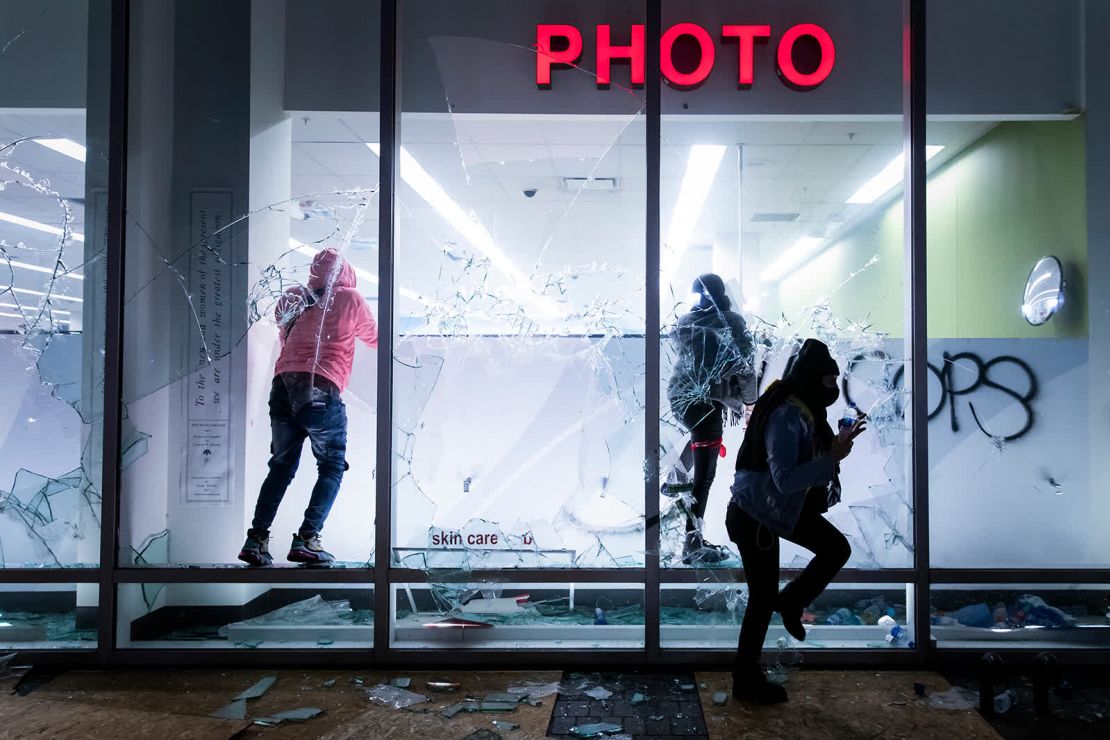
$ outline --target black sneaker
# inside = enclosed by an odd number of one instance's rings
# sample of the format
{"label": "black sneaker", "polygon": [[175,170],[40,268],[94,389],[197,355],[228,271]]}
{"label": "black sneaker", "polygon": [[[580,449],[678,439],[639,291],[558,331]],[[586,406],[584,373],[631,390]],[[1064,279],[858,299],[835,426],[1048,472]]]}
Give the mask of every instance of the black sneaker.
{"label": "black sneaker", "polygon": [[237,558],[251,566],[259,567],[271,565],[273,560],[268,548],[269,540],[269,531],[249,529],[243,546]]}
{"label": "black sneaker", "polygon": [[784,629],[796,640],[803,641],[807,638],[802,619],[804,611],[803,606],[796,606],[790,598],[785,587],[778,597],[777,610],[781,617]]}
{"label": "black sneaker", "polygon": [[334,556],[323,549],[321,543],[319,533],[306,534],[294,534],[289,553],[286,558],[292,562],[321,567],[329,567],[334,561]]}

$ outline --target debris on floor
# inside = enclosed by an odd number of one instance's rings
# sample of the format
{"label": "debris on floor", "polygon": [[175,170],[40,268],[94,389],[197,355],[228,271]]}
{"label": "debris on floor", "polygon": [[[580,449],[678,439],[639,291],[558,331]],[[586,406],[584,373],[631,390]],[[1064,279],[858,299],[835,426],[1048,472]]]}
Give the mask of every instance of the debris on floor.
{"label": "debris on floor", "polygon": [[[4,732],[13,737],[46,737],[77,740],[141,736],[228,740],[235,736],[283,738],[318,737],[324,740],[399,739],[430,736],[440,740],[537,740],[551,736],[603,740],[652,740],[681,737],[685,740],[742,737],[758,740],[785,737],[818,738],[924,737],[995,738],[999,737],[976,711],[939,710],[929,704],[929,697],[950,691],[950,685],[934,672],[798,671],[790,680],[791,709],[753,707],[729,698],[730,674],[587,674],[539,672],[430,671],[410,673],[410,689],[389,685],[398,673],[371,669],[337,675],[326,669],[283,671],[180,669],[156,674],[140,670],[64,671],[26,696],[0,695]],[[1088,701],[1082,684],[1075,684],[1075,724],[1095,731],[1105,728],[1104,705]],[[367,700],[369,691],[389,689],[392,697],[414,694],[423,700],[400,708]],[[1019,702],[1000,719],[1011,723],[1031,711],[1028,692],[1015,683]],[[458,684],[455,693],[413,692],[435,682]],[[612,695],[599,701],[585,693],[598,686]],[[917,698],[913,683],[925,685],[927,697]],[[724,705],[713,701],[717,694],[727,694]],[[1086,735],[1062,734],[1072,740]]]}
{"label": "debris on floor", "polygon": [[958,686],[942,692],[932,693],[928,698],[929,706],[939,709],[962,711],[974,709],[978,706],[979,700],[978,692]]}
{"label": "debris on floor", "polygon": [[208,716],[219,719],[228,719],[239,720],[246,719],[247,713],[246,699],[236,699],[229,704],[211,713]]}
{"label": "debris on floor", "polygon": [[578,725],[570,728],[569,733],[577,738],[596,738],[615,735],[623,732],[623,725],[612,723],[592,723],[584,725]]}
{"label": "debris on floor", "polygon": [[253,700],[262,697],[274,684],[278,679],[274,676],[267,676],[256,683],[236,696],[232,701],[245,700]]}
{"label": "debris on floor", "polygon": [[416,704],[423,703],[428,700],[426,696],[401,688],[387,684],[380,684],[366,691],[367,696],[371,702],[394,709],[402,709]]}
{"label": "debris on floor", "polygon": [[325,710],[312,707],[305,707],[296,709],[283,711],[260,717],[254,718],[254,724],[262,726],[271,727],[279,725],[287,721],[294,722],[304,722],[315,718],[324,713]]}

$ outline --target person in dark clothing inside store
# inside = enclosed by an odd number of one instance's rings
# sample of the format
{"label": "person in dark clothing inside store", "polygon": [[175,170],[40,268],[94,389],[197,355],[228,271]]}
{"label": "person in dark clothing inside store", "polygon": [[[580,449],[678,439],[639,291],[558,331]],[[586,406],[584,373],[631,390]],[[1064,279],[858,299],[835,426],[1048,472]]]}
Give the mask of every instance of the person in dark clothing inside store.
{"label": "person in dark clothing inside store", "polygon": [[678,360],[668,385],[668,399],[674,416],[690,432],[691,439],[682,455],[683,468],[688,468],[692,457],[693,475],[691,491],[694,502],[687,514],[682,561],[689,564],[716,564],[728,558],[727,550],[706,541],[702,535],[701,525],[716,470],[718,456],[723,454],[723,435],[726,404],[751,406],[758,395],[757,381],[752,362],[752,342],[744,319],[732,309],[722,278],[715,274],[704,274],[693,282],[693,293],[699,297],[692,310],[681,317],[671,336]]}
{"label": "person in dark clothing inside store", "polygon": [[[727,510],[726,526],[741,555],[748,585],[748,603],[743,620],[733,672],[733,696],[739,699],[765,703],[786,702],[787,694],[781,686],[769,683],[759,664],[760,656],[773,611],[779,611],[784,627],[795,639],[804,640],[803,611],[825,588],[849,559],[851,550],[845,536],[821,515],[840,500],[839,463],[851,452],[854,439],[865,429],[863,417],[835,434],[827,419],[827,410],[839,397],[839,368],[823,342],[808,338],[788,364],[783,378],[769,386],[755,404],[737,460],[732,499]],[[814,556],[803,572],[779,592],[779,536],[814,552]]]}
{"label": "person in dark clothing inside store", "polygon": [[271,432],[269,471],[259,492],[252,523],[238,558],[252,566],[267,566],[273,562],[269,549],[270,529],[283,498],[296,473],[306,438],[317,461],[317,477],[300,528],[293,536],[287,559],[292,562],[317,566],[329,566],[335,558],[322,547],[320,536],[346,470],[347,417],[342,395],[352,374],[356,339],[371,347],[377,347],[378,334],[376,322],[365,300],[357,288],[357,274],[347,260],[335,249],[327,248],[314,255],[307,286],[294,286],[285,291],[275,306],[275,319],[280,331],[281,351],[276,363],[269,401]]}

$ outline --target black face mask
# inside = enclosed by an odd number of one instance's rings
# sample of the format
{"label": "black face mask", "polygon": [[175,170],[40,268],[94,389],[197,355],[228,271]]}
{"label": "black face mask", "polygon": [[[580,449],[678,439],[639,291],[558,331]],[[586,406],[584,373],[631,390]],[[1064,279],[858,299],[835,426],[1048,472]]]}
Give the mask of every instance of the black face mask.
{"label": "black face mask", "polygon": [[831,388],[821,385],[817,397],[826,409],[827,408],[836,402],[840,395],[840,391],[838,385]]}

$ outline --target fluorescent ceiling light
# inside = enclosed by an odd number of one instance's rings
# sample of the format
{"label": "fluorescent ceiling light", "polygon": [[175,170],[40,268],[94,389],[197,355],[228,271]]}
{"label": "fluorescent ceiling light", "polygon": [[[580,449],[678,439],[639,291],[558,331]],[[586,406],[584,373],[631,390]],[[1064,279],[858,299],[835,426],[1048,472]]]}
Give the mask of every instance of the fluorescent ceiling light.
{"label": "fluorescent ceiling light", "polygon": [[[901,182],[904,175],[904,153],[901,153],[877,174],[856,191],[847,201],[848,204],[869,204],[874,202]],[[926,162],[943,150],[944,146],[926,146]]]}
{"label": "fluorescent ceiling light", "polygon": [[[61,228],[35,221],[11,214],[0,212],[0,221],[4,221],[16,225],[62,237],[63,231]],[[70,231],[70,240],[84,242],[84,235],[76,232]]]}
{"label": "fluorescent ceiling light", "polygon": [[[53,275],[54,271],[53,269],[27,263],[19,260],[10,259],[6,261],[10,266],[32,271]],[[60,277],[69,277],[74,279],[83,280],[84,276],[82,274],[69,272],[62,272],[57,275]]]}
{"label": "fluorescent ceiling light", "polygon": [[43,146],[84,163],[86,160],[86,147],[78,143],[66,138],[37,138],[32,140]]}
{"label": "fluorescent ceiling light", "polygon": [[727,147],[723,145],[693,145],[690,150],[679,192],[672,214],[666,244],[668,251],[664,271],[664,286],[670,284],[672,274],[686,250],[691,233],[696,226]]}
{"label": "fluorescent ceiling light", "polygon": [[[458,232],[476,248],[489,258],[494,265],[511,280],[514,291],[522,293],[524,301],[531,303],[542,302],[543,306],[535,306],[547,312],[556,314],[561,313],[554,301],[537,293],[531,285],[531,281],[497,245],[485,227],[476,219],[467,213],[415,159],[406,148],[400,147],[400,173],[403,180],[411,187]],[[365,144],[376,155],[380,155],[380,146],[376,143]]]}
{"label": "fluorescent ceiling light", "polygon": [[12,292],[43,297],[49,297],[53,300],[71,301],[72,302],[82,303],[84,299],[75,297],[61,295],[51,294],[41,291],[23,288],[10,287]]}
{"label": "fluorescent ceiling light", "polygon": [[[26,321],[28,317],[24,316],[24,315],[0,311],[0,317],[14,318],[19,319]],[[72,322],[67,318],[58,318],[56,322],[60,324],[62,323],[69,324]]]}
{"label": "fluorescent ceiling light", "polygon": [[[0,303],[0,308],[5,308],[19,310],[32,310],[37,311],[37,308],[32,309],[31,307],[25,306],[20,306],[16,304],[4,303]],[[57,314],[69,316],[72,312],[51,307],[51,312]]]}
{"label": "fluorescent ceiling light", "polygon": [[784,252],[761,273],[760,280],[767,282],[773,282],[782,278],[790,271],[817,252],[820,246],[824,243],[824,239],[816,237],[804,237],[799,239],[788,249]]}
{"label": "fluorescent ceiling light", "polygon": [[[304,244],[291,237],[289,240],[290,247],[295,251],[308,257],[313,258],[321,251]],[[357,275],[371,283],[378,284],[379,280],[378,276],[362,268],[352,265],[352,268]],[[405,297],[427,304],[430,303],[424,297],[412,290],[401,286],[398,291]]]}

